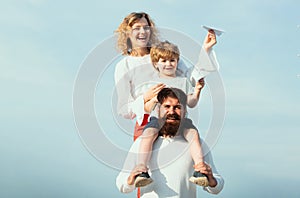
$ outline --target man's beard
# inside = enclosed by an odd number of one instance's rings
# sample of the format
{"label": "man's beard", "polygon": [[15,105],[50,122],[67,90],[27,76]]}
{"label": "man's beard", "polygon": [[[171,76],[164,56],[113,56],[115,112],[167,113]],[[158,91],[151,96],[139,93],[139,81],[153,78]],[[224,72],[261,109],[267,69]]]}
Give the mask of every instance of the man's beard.
{"label": "man's beard", "polygon": [[[160,136],[170,136],[172,137],[176,135],[178,131],[180,126],[181,120],[180,116],[178,114],[174,113],[175,114],[169,114],[165,116],[164,117],[159,119],[160,130],[159,133]],[[172,120],[172,122],[167,122],[167,120]]]}

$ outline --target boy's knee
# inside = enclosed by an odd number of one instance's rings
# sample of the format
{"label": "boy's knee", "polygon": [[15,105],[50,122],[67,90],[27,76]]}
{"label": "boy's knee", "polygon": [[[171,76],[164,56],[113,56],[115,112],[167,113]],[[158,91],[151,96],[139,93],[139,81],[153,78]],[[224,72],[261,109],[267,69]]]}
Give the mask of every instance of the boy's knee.
{"label": "boy's knee", "polygon": [[158,135],[158,129],[150,127],[146,129],[143,131],[143,132],[142,136],[145,137],[152,137],[156,138]]}
{"label": "boy's knee", "polygon": [[194,139],[198,139],[200,138],[199,135],[198,131],[195,129],[189,129],[185,130],[184,136],[186,140],[189,140],[187,141]]}

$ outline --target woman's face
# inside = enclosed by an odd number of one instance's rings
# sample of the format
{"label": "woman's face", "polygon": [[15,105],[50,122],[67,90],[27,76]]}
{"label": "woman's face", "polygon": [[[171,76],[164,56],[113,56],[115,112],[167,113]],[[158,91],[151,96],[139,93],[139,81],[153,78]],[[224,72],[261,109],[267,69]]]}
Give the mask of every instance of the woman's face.
{"label": "woman's face", "polygon": [[129,39],[131,40],[132,46],[133,49],[138,50],[138,48],[143,48],[148,47],[147,45],[149,41],[151,33],[151,30],[149,25],[146,19],[143,17],[135,22],[131,28],[131,32],[129,34]]}

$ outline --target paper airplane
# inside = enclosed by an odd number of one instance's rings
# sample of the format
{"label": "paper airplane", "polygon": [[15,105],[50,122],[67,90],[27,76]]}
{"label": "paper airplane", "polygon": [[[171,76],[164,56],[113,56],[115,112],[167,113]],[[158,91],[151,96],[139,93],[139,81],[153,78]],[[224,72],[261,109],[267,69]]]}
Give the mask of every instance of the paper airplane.
{"label": "paper airplane", "polygon": [[213,30],[217,36],[221,36],[222,33],[225,33],[225,31],[218,28],[213,27],[209,26],[202,25],[203,28],[209,31],[209,30]]}

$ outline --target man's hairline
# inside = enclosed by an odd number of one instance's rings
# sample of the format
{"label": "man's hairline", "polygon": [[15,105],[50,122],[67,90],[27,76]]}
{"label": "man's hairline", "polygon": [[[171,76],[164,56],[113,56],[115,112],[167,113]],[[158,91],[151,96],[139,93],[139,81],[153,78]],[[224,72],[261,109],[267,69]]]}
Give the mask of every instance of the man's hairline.
{"label": "man's hairline", "polygon": [[162,101],[163,102],[158,104],[162,105],[163,105],[163,104],[168,98],[172,98],[177,100],[182,107],[186,108],[187,104],[185,105],[182,104],[178,98],[170,96],[168,96]]}

